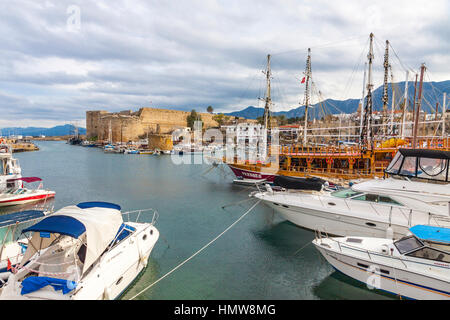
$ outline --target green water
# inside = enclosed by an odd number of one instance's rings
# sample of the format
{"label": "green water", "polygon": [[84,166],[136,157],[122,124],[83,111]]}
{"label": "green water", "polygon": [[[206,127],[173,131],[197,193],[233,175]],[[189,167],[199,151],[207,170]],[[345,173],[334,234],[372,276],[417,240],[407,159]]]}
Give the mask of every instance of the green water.
{"label": "green water", "polygon": [[[148,266],[137,282],[125,293],[124,299],[131,297],[166,273],[218,235],[250,208],[253,202],[221,208],[225,205],[248,199],[249,187],[233,185],[231,171],[227,168],[217,168],[207,172],[211,165],[175,165],[169,156],[104,154],[101,149],[67,145],[63,142],[38,142],[41,151],[15,154],[21,164],[24,176],[37,176],[43,178],[45,187],[56,191],[55,209],[85,201],[107,201],[116,203],[122,206],[123,211],[150,208],[156,209],[160,215],[156,225],[161,235],[151,255]],[[283,219],[261,204],[222,237],[201,253],[172,274],[141,295],[138,299],[386,299],[385,295],[377,293],[333,270],[310,243],[314,237],[313,232],[302,229]]]}

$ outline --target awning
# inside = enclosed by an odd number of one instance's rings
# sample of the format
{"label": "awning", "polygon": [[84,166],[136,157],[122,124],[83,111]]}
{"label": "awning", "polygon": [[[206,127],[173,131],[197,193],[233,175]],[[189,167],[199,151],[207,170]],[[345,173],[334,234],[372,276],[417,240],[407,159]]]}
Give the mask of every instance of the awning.
{"label": "awning", "polygon": [[41,210],[29,210],[25,211],[17,212],[0,216],[0,228],[1,228],[19,223],[36,219],[45,216],[44,212]]}
{"label": "awning", "polygon": [[38,181],[42,181],[42,179],[37,177],[21,177],[23,178],[11,179],[7,180],[7,182],[19,181],[23,181],[27,183],[30,183]]}
{"label": "awning", "polygon": [[81,222],[74,218],[69,216],[61,215],[57,215],[55,216],[50,216],[42,220],[36,224],[23,230],[22,233],[29,232],[29,231],[38,232],[56,233],[70,236],[76,239],[83,234],[86,230],[85,226]]}
{"label": "awning", "polygon": [[408,157],[420,157],[424,158],[443,159],[450,159],[450,151],[437,150],[427,149],[406,149],[402,148],[398,150],[403,156]]}
{"label": "awning", "polygon": [[422,225],[417,225],[409,229],[417,238],[430,241],[444,243],[450,243],[450,228],[445,228],[432,226]]}

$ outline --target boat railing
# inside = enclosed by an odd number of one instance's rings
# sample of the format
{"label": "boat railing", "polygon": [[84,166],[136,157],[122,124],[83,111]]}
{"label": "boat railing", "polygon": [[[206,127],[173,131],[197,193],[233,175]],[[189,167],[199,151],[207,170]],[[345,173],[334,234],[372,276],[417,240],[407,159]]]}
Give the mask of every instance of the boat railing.
{"label": "boat railing", "polygon": [[[155,225],[159,217],[159,214],[157,210],[152,208],[147,208],[149,209],[144,209],[134,210],[126,212],[123,212],[122,215],[127,217],[127,222],[138,222],[141,217],[150,217],[151,215],[151,219],[147,218],[145,218],[146,221],[150,220],[151,225]],[[133,221],[132,218],[133,216],[137,217]]]}

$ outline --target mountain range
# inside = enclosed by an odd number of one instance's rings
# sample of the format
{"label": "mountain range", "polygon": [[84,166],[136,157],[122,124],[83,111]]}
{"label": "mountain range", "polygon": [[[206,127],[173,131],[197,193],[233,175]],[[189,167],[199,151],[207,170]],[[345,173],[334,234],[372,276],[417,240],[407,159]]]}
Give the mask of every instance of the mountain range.
{"label": "mountain range", "polygon": [[[42,135],[47,136],[62,136],[71,135],[75,134],[75,126],[69,124],[57,126],[51,128],[31,127],[22,128],[18,127],[0,128],[0,136],[4,135],[5,136],[13,135],[32,136],[38,136]],[[84,135],[86,134],[86,128],[78,127],[79,134]]]}
{"label": "mountain range", "polygon": [[[439,112],[442,112],[443,93],[446,92],[448,97],[450,97],[450,80],[438,82],[423,82],[422,105],[422,110],[428,113],[435,112],[436,103],[439,103]],[[321,103],[322,107],[317,103],[312,105],[309,114],[312,117],[320,119],[323,115],[322,108],[328,114],[353,113],[357,111],[359,105],[360,99],[352,99],[342,100],[326,99]],[[240,111],[225,113],[227,115],[247,118],[248,119],[254,119],[264,115],[264,108],[250,106]],[[287,111],[280,111],[272,110],[273,115],[278,116],[283,115],[287,118],[303,117],[304,113],[304,105]],[[379,86],[373,93],[373,110],[381,111],[383,107],[382,97],[383,95],[383,86]],[[402,102],[404,98],[405,82],[394,83],[395,95],[395,103],[397,107]],[[410,109],[414,100],[414,82],[408,82],[408,97]],[[392,94],[391,83],[388,86],[388,110],[391,109]],[[419,84],[417,84],[417,96],[418,94]]]}

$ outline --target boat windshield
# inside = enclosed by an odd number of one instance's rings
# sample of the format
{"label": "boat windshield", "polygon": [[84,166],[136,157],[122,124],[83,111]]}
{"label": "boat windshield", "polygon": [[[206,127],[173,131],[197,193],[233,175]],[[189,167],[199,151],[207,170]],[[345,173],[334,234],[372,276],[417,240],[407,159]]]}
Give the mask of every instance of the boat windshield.
{"label": "boat windshield", "polygon": [[394,244],[400,253],[403,254],[420,248],[424,246],[423,245],[422,242],[415,237],[414,236],[410,236],[401,239],[395,242],[394,243]]}
{"label": "boat windshield", "polygon": [[426,247],[424,247],[408,254],[407,255],[409,256],[431,260],[440,261],[448,263],[450,263],[450,254],[432,248]]}
{"label": "boat windshield", "polygon": [[361,194],[361,192],[359,192],[355,191],[350,188],[346,188],[348,189],[345,189],[337,191],[331,193],[332,196],[340,198],[348,198]]}
{"label": "boat windshield", "polygon": [[448,173],[449,169],[450,152],[446,151],[432,150],[400,149],[395,156],[387,168],[385,172],[389,174],[423,179],[448,182],[450,178]]}

